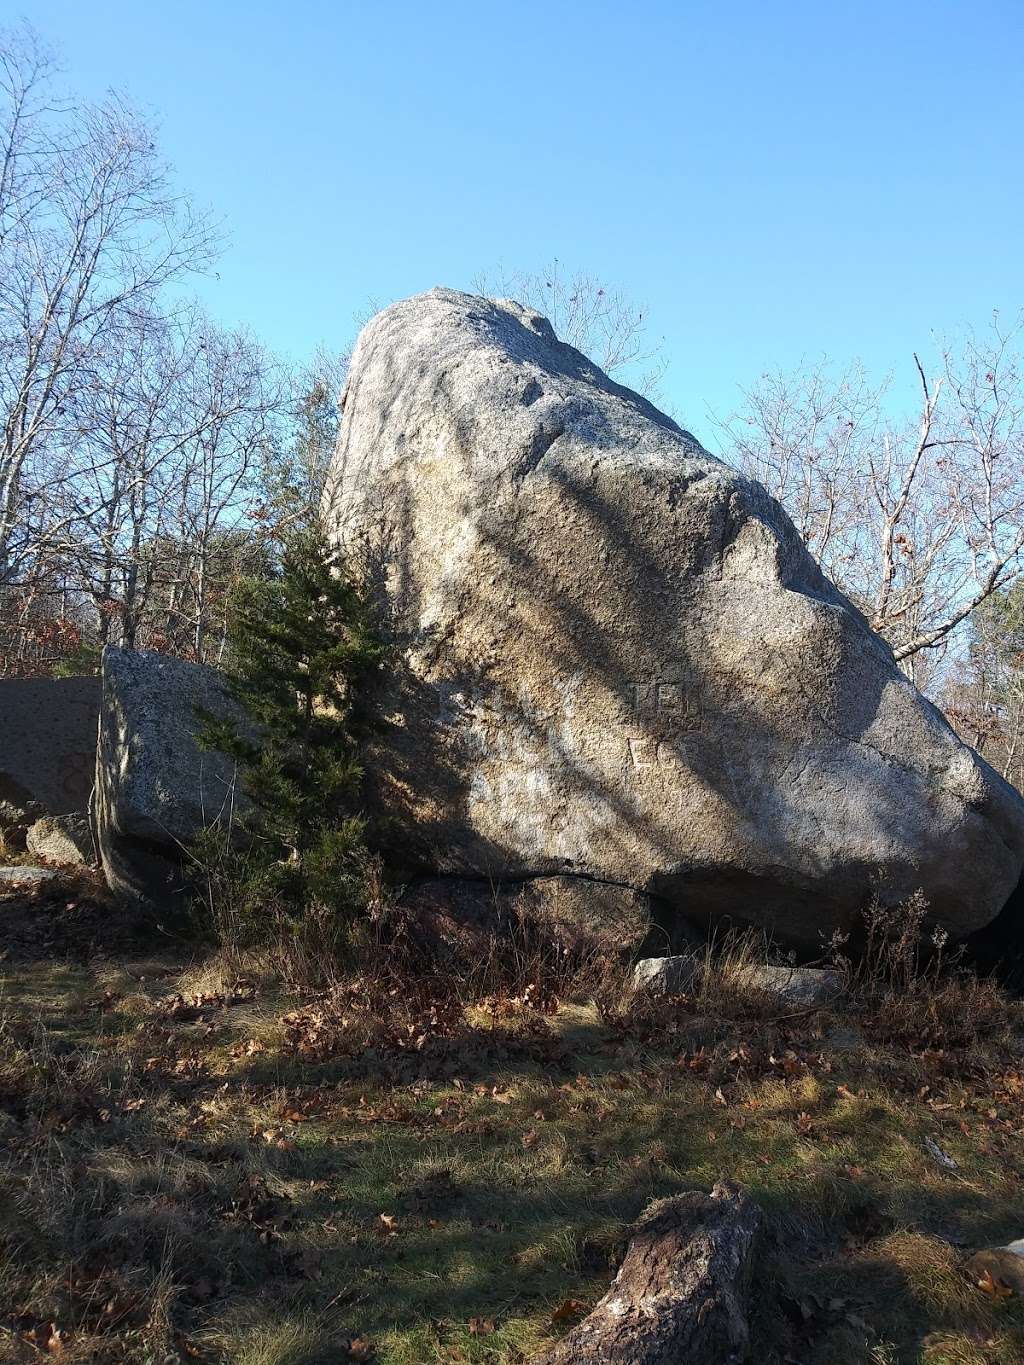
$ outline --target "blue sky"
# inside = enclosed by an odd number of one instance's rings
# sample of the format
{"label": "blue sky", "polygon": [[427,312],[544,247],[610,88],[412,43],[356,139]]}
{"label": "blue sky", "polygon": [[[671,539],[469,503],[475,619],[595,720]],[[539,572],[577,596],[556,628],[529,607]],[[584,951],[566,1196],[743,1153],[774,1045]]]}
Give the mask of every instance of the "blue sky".
{"label": "blue sky", "polygon": [[202,287],[206,304],[223,322],[247,324],[274,348],[298,358],[320,343],[341,346],[369,305],[441,284],[467,287],[482,269],[538,268],[551,259],[599,274],[647,307],[653,334],[664,337],[670,368],[662,387],[666,403],[698,435],[710,439],[709,408],[724,414],[761,371],[818,357],[861,358],[875,376],[897,371],[912,391],[911,354],[940,333],[1024,306],[1021,154],[1024,105],[1024,6],[1017,0],[785,3],[445,3],[116,3],[34,0],[31,21],[62,49],[68,82],[89,95],[116,86],[158,116],[162,144],[186,189],[223,219],[230,238],[218,275]]}

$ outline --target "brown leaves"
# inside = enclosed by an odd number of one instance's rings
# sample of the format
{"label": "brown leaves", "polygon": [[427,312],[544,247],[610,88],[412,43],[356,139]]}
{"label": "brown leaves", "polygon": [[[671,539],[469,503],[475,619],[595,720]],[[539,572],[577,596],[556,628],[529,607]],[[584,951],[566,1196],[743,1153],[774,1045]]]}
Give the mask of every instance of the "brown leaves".
{"label": "brown leaves", "polygon": [[975,1281],[977,1287],[984,1293],[995,1300],[1000,1301],[1012,1297],[1014,1292],[1013,1288],[1002,1279],[994,1275],[990,1269],[986,1268]]}
{"label": "brown leaves", "polygon": [[223,1215],[226,1221],[250,1225],[264,1244],[280,1241],[282,1229],[290,1222],[292,1210],[290,1202],[282,1196],[270,1193],[263,1177],[251,1174],[241,1184]]}
{"label": "brown leaves", "polygon": [[346,1347],[347,1359],[354,1361],[365,1362],[372,1360],[374,1352],[372,1345],[366,1338],[360,1336],[351,1339]]}
{"label": "brown leaves", "polygon": [[155,1012],[176,1023],[187,1023],[207,1020],[210,1016],[231,1006],[251,1001],[256,993],[251,983],[239,980],[226,992],[196,993],[187,998],[180,993],[176,993],[161,1001]]}
{"label": "brown leaves", "polygon": [[251,1038],[235,1044],[230,1048],[230,1055],[236,1059],[247,1058],[267,1052],[266,1044],[260,1039]]}
{"label": "brown leaves", "polygon": [[586,1310],[585,1304],[581,1300],[569,1298],[562,1302],[553,1312],[550,1319],[551,1325],[558,1325],[576,1320],[583,1316]]}
{"label": "brown leaves", "polygon": [[782,1072],[785,1077],[790,1078],[806,1074],[810,1068],[807,1063],[792,1049],[786,1049],[779,1058],[773,1054],[769,1056],[769,1064]]}
{"label": "brown leaves", "polygon": [[[375,1080],[403,1084],[425,1076],[447,1080],[460,1075],[490,1071],[502,1063],[525,1056],[549,1066],[565,1061],[566,1045],[553,1034],[541,1006],[530,998],[479,1002],[492,1013],[492,1026],[484,1031],[468,1022],[462,1003],[454,997],[430,998],[424,991],[389,989],[380,981],[359,979],[349,982],[312,1004],[284,1015],[285,1049],[303,1061],[317,1063],[343,1056],[360,1059]],[[502,1091],[495,1087],[495,1099],[502,1104]]]}
{"label": "brown leaves", "polygon": [[33,1326],[23,1326],[18,1335],[20,1339],[39,1353],[53,1357],[63,1356],[66,1347],[71,1344],[64,1330],[51,1321],[41,1322],[37,1320]]}
{"label": "brown leaves", "polygon": [[814,1132],[814,1123],[811,1115],[805,1111],[800,1111],[795,1121],[798,1132],[802,1135],[807,1136]]}
{"label": "brown leaves", "polygon": [[494,1333],[496,1329],[496,1324],[495,1319],[476,1316],[469,1319],[468,1328],[470,1335],[475,1336],[486,1336]]}

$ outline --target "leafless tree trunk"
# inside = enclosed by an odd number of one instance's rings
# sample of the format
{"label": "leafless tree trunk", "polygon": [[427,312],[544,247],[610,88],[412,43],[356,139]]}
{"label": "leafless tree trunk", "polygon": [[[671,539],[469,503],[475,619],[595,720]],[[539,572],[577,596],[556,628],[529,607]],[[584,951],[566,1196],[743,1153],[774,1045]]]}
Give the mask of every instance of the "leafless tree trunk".
{"label": "leafless tree trunk", "polygon": [[746,1194],[727,1184],[717,1184],[710,1196],[693,1192],[652,1205],[634,1228],[627,1254],[610,1290],[585,1320],[535,1365],[585,1365],[598,1361],[628,1365],[673,1365],[684,1360],[708,1365],[738,1365],[749,1357],[750,1335],[747,1316],[750,1285],[763,1221],[759,1207]]}

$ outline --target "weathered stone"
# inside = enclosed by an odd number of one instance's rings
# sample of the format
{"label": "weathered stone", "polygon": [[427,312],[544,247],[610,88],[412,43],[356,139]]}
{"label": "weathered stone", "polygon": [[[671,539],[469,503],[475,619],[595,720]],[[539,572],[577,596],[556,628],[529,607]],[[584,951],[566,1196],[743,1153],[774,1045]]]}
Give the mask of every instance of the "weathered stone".
{"label": "weathered stone", "polygon": [[437,290],[388,308],[363,329],[344,394],[344,417],[325,506],[337,537],[361,560],[385,607],[397,658],[381,702],[395,722],[367,764],[369,812],[392,818],[388,845],[414,870],[505,880],[577,875],[651,892],[697,923],[725,913],[817,951],[821,933],[850,927],[873,892],[892,902],[922,888],[936,919],[959,937],[991,920],[1005,903],[1024,864],[1024,803],[917,692],[853,606],[823,577],[787,516],[763,489],[716,461],[672,421],[556,339],[544,318],[516,304]]}
{"label": "weathered stone", "polygon": [[840,996],[842,989],[842,977],[838,972],[828,969],[766,964],[752,964],[737,969],[734,979],[742,987],[775,996],[787,1003],[797,1005],[819,1005],[828,1003]]}
{"label": "weathered stone", "polygon": [[199,710],[242,720],[242,713],[226,694],[223,679],[216,670],[153,652],[106,648],[102,657],[102,689],[96,774],[95,824],[102,865],[111,889],[126,900],[158,907],[179,897],[187,887],[188,846],[204,827],[229,822],[242,801],[235,764],[221,754],[201,750],[198,744]]}
{"label": "weathered stone", "polygon": [[673,995],[686,993],[694,987],[701,971],[702,957],[696,953],[690,953],[657,958],[642,959],[636,963],[633,975],[634,991],[658,995]]}
{"label": "weathered stone", "polygon": [[15,866],[0,866],[0,883],[17,885],[39,883],[55,879],[59,874],[56,869],[24,865]]}
{"label": "weathered stone", "polygon": [[95,850],[88,814],[82,813],[71,813],[57,816],[45,816],[36,821],[27,832],[27,851],[34,856],[42,858],[48,863],[59,865],[79,865],[94,862]]}
{"label": "weathered stone", "polygon": [[[842,980],[838,972],[826,969],[764,964],[751,964],[734,969],[731,980],[743,989],[763,992],[789,1004],[804,1005],[824,1004],[834,1000],[842,991]],[[689,953],[639,960],[634,968],[633,981],[634,989],[652,994],[680,994],[692,990],[703,968],[704,952],[697,949]]]}

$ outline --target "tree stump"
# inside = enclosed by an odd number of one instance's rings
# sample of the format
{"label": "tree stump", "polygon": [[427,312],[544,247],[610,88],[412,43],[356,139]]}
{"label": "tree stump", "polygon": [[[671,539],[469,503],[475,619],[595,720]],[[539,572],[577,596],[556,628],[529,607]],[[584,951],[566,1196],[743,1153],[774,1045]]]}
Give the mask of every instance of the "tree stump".
{"label": "tree stump", "polygon": [[752,1269],[764,1216],[751,1198],[733,1185],[720,1181],[709,1196],[695,1191],[652,1204],[636,1223],[624,1261],[610,1289],[589,1316],[533,1365],[592,1365],[596,1362],[625,1365],[675,1365],[690,1361],[704,1365],[738,1365],[747,1359],[749,1344],[747,1309]]}

